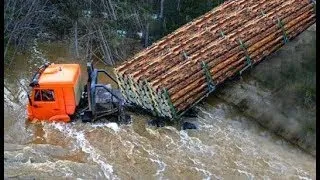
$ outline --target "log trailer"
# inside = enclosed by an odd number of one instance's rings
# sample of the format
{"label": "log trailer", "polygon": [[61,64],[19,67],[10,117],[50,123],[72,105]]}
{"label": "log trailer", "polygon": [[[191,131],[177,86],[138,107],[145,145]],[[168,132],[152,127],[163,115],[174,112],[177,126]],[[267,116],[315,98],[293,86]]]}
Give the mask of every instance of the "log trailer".
{"label": "log trailer", "polygon": [[158,116],[174,119],[181,117],[191,108],[214,91],[227,80],[241,74],[260,62],[268,56],[278,50],[284,45],[315,23],[316,19],[316,2],[312,0],[229,0],[205,14],[197,18],[156,42],[119,66],[115,68],[118,84],[124,97],[130,101],[144,108],[152,111]]}
{"label": "log trailer", "polygon": [[[88,63],[88,80],[85,88],[81,85],[80,66],[76,64],[47,64],[40,68],[33,78],[30,84],[32,88],[31,98],[29,98],[28,113],[29,119],[42,119],[70,121],[70,116],[79,115],[85,121],[92,121],[98,118],[114,115],[121,119],[127,119],[123,107],[133,105],[153,113],[157,117],[173,120],[178,119],[185,114],[195,105],[211,93],[226,80],[242,73],[261,61],[267,56],[276,51],[289,41],[316,22],[316,2],[312,0],[229,0],[200,17],[185,25],[140,52],[130,59],[114,69],[116,78],[114,78],[104,70],[93,69],[92,65]],[[119,90],[112,89],[109,85],[97,84],[97,73],[102,73],[108,76],[118,84]]]}

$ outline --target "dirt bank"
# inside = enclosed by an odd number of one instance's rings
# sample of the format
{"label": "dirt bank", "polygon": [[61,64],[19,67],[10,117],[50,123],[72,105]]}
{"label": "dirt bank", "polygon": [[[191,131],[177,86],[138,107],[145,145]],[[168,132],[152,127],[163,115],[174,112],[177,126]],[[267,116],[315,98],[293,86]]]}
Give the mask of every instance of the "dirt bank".
{"label": "dirt bank", "polygon": [[307,30],[272,55],[267,58],[262,62],[245,73],[239,81],[239,79],[229,81],[219,88],[215,94],[218,97],[239,108],[242,112],[256,120],[264,126],[282,136],[301,147],[308,152],[315,156],[316,154],[316,102],[315,104],[316,95],[316,23]]}

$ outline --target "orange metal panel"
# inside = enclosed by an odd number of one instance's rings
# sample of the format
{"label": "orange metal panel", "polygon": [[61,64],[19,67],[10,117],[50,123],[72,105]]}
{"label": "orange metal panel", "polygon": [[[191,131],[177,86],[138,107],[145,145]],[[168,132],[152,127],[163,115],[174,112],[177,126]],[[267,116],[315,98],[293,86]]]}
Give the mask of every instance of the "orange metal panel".
{"label": "orange metal panel", "polygon": [[66,113],[70,115],[74,114],[76,106],[76,103],[74,95],[74,89],[71,87],[65,87],[67,88],[63,88],[63,92],[65,103],[65,109]]}
{"label": "orange metal panel", "polygon": [[[32,106],[28,103],[28,119],[33,120],[46,120],[55,121],[60,120],[65,122],[69,121],[68,115],[71,115],[75,113],[76,103],[77,105],[75,96],[74,91],[75,86],[77,85],[80,78],[80,64],[52,64],[44,70],[39,79],[39,87],[34,88],[31,95]],[[51,90],[54,95],[54,101],[43,101],[41,95],[41,101],[35,101],[35,90]]]}
{"label": "orange metal panel", "polygon": [[75,84],[79,77],[80,71],[80,65],[78,64],[51,64],[50,66],[46,68],[44,72],[41,75],[39,79],[39,83],[40,87],[43,86],[52,86],[56,87],[60,86],[64,87],[68,86],[72,86]]}

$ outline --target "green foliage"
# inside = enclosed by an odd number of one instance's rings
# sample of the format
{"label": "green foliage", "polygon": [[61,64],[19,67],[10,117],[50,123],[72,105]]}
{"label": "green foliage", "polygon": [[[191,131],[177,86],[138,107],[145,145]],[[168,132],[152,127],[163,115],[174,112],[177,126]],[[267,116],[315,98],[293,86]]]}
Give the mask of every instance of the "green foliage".
{"label": "green foliage", "polygon": [[[164,14],[163,21],[160,20],[159,24],[161,27],[161,31],[162,31],[156,38],[156,39],[170,33],[183,25],[196,18],[202,15],[224,2],[223,0],[216,1],[208,0],[180,0],[180,9],[178,9],[178,0],[165,0],[164,3]],[[158,13],[160,8],[158,5]]]}

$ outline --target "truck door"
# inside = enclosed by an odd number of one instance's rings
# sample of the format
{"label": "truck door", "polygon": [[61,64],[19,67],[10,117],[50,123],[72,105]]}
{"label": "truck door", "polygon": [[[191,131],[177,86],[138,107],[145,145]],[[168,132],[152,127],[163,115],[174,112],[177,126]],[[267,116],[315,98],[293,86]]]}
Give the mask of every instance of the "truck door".
{"label": "truck door", "polygon": [[33,98],[34,96],[33,103],[33,113],[35,117],[36,118],[42,120],[47,120],[53,116],[61,114],[61,109],[59,106],[59,101],[57,97],[57,92],[53,89],[40,89],[40,88],[34,90],[34,93]]}

